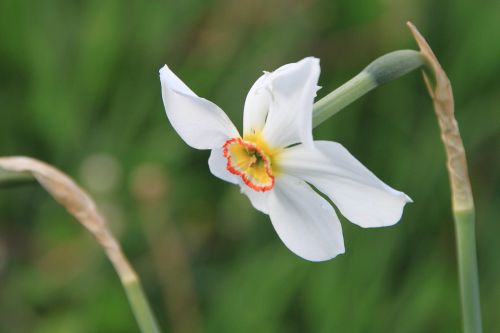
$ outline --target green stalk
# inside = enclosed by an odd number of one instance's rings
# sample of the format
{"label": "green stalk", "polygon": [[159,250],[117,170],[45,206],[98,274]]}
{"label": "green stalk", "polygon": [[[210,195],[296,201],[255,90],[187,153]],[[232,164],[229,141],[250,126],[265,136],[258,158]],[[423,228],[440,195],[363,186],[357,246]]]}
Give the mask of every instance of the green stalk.
{"label": "green stalk", "polygon": [[462,309],[464,333],[478,333],[482,331],[481,324],[480,302],[479,295],[479,284],[477,268],[477,262],[475,232],[475,215],[474,208],[464,211],[454,211],[454,215],[458,258],[458,264]]}
{"label": "green stalk", "polygon": [[317,126],[365,94],[373,89],[377,86],[376,82],[371,75],[363,71],[315,103],[313,110],[313,127]]}
{"label": "green stalk", "polygon": [[341,110],[345,107],[373,89],[388,82],[396,79],[424,65],[426,61],[420,52],[412,50],[399,50],[384,55],[378,58],[368,65],[364,70],[341,86],[314,104],[313,113],[313,127],[317,126],[327,119]]}
{"label": "green stalk", "polygon": [[157,324],[152,311],[146,298],[140,282],[137,278],[126,281],[122,282],[124,287],[130,304],[136,319],[140,328],[141,332],[146,333],[159,333],[160,331]]}
{"label": "green stalk", "polygon": [[13,186],[22,184],[26,183],[30,183],[35,181],[34,177],[28,172],[16,172],[0,168],[0,187],[7,186]]}
{"label": "green stalk", "polygon": [[433,101],[433,105],[440,129],[442,142],[445,150],[452,197],[452,208],[455,224],[459,278],[464,333],[482,333],[480,304],[479,281],[478,276],[475,231],[475,213],[472,193],[468,171],[465,151],[459,130],[457,121],[454,115],[454,99],[450,81],[430,47],[412,23],[407,23],[421,50],[422,55],[426,58],[427,66],[423,76],[429,93]]}

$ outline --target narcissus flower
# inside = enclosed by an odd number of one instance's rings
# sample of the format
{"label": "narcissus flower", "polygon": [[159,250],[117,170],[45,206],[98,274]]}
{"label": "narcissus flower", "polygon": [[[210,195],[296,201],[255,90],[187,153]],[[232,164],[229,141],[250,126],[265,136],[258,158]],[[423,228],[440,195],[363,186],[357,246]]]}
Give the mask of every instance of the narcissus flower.
{"label": "narcissus flower", "polygon": [[160,71],[163,101],[168,119],[176,131],[187,144],[196,149],[210,149],[209,169],[216,177],[239,186],[255,208],[270,217],[272,224],[284,244],[297,255],[312,261],[328,260],[345,251],[341,226],[333,206],[316,191],[323,192],[348,220],[362,227],[379,227],[393,225],[399,221],[404,205],[411,200],[407,195],[391,188],[380,180],[357,160],[340,144],[328,141],[312,141],[312,111],[320,70],[318,59],[310,57],[295,63],[285,65],[271,73],[265,72],[252,86],[246,98],[243,115],[243,135],[241,135],[223,111],[215,104],[198,96],[165,65]]}

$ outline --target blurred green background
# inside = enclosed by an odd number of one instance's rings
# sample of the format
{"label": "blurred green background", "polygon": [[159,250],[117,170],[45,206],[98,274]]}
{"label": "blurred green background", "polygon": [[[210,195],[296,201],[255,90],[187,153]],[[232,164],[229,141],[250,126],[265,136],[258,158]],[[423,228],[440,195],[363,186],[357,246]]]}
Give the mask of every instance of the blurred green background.
{"label": "blurred green background", "polygon": [[[0,155],[28,155],[50,162],[74,177],[94,196],[142,279],[164,332],[460,332],[460,313],[452,217],[444,154],[431,104],[417,71],[370,93],[316,129],[315,138],[339,141],[386,183],[409,194],[415,201],[406,208],[401,222],[394,227],[370,230],[359,228],[342,219],[347,254],[325,263],[309,263],[292,254],[278,239],[267,217],[254,210],[238,189],[211,176],[207,167],[208,152],[193,150],[181,141],[166,119],[161,99],[158,70],[166,62],[195,92],[219,104],[241,129],[243,104],[247,91],[262,72],[310,55],[321,58],[320,98],[350,78],[376,57],[397,49],[416,47],[404,23],[411,19],[427,38],[454,84],[457,114],[467,152],[477,211],[477,233],[482,305],[485,332],[500,332],[500,207],[500,79],[500,1],[492,0],[397,1],[393,0],[299,0],[75,1],[61,0],[39,1],[0,0]],[[138,332],[137,327],[117,276],[92,237],[36,184],[0,190],[0,332]]]}

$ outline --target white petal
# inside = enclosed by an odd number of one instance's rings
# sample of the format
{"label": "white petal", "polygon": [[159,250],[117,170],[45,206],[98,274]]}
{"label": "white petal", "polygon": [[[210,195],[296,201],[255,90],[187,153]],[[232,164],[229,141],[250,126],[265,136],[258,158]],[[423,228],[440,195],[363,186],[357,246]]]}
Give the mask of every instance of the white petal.
{"label": "white petal", "polygon": [[388,186],[379,179],[348,152],[344,147],[337,143],[325,141],[315,141],[316,150],[300,145],[285,150],[280,157],[283,171],[305,180],[329,197],[335,204],[343,215],[352,222],[362,227],[379,227],[393,225],[400,220],[405,203],[412,201],[407,195]]}
{"label": "white petal", "polygon": [[162,89],[162,95],[167,117],[176,131],[187,144],[198,149],[209,149],[221,147],[227,139],[239,136],[238,132],[225,113],[215,104],[207,100],[197,96],[165,65],[160,71],[160,77]]}
{"label": "white petal", "polygon": [[268,83],[270,74],[266,72],[254,83],[246,97],[244,108],[243,131],[244,134],[254,134],[262,131],[271,102],[271,95],[270,88]]}
{"label": "white petal", "polygon": [[265,214],[269,214],[268,210],[268,200],[270,191],[264,192],[258,192],[254,190],[249,187],[242,181],[240,181],[240,192],[246,195],[249,199],[253,207],[261,212]]}
{"label": "white petal", "polygon": [[313,104],[318,88],[317,84],[320,72],[319,59],[310,57],[302,60],[296,63],[288,64],[271,73],[268,82],[272,96],[272,99],[263,132],[264,137],[271,146],[278,147],[284,147],[299,142],[311,146],[313,141],[312,136],[312,116]]}
{"label": "white petal", "polygon": [[215,176],[225,181],[235,184],[239,184],[239,177],[231,173],[227,169],[227,160],[223,153],[223,148],[217,148],[212,150],[208,161],[210,172]]}
{"label": "white petal", "polygon": [[291,176],[281,175],[277,180],[274,188],[270,191],[269,200],[269,213],[272,223],[280,238],[291,251],[305,259],[312,261],[322,261],[330,259],[345,251],[340,223],[332,206],[305,183],[299,179]]}

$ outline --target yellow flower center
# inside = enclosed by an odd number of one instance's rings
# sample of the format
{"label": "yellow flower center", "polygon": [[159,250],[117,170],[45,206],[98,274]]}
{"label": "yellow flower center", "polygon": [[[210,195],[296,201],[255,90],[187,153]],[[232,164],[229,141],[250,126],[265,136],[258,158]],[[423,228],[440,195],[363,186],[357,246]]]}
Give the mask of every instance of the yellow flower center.
{"label": "yellow flower center", "polygon": [[227,170],[233,174],[240,176],[246,185],[256,191],[261,192],[269,191],[273,188],[275,180],[275,176],[277,169],[275,164],[276,160],[277,149],[272,149],[265,143],[260,135],[250,134],[243,137],[245,138],[233,138],[225,142],[224,147],[224,155],[227,159]]}

